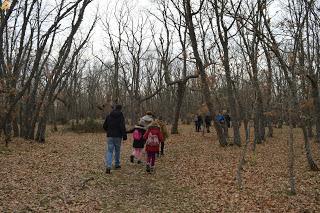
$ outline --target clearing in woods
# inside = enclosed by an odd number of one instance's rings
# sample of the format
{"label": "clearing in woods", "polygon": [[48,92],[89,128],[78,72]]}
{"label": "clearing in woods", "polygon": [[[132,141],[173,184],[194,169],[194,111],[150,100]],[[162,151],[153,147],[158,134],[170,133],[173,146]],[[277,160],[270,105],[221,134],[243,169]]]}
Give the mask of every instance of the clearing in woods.
{"label": "clearing in woods", "polygon": [[[8,149],[0,146],[0,212],[43,211],[121,212],[204,212],[252,212],[267,211],[288,212],[320,211],[320,172],[310,172],[308,169],[300,131],[295,129],[295,166],[297,190],[297,196],[288,195],[287,148],[287,130],[275,129],[275,137],[264,144],[257,146],[256,155],[250,150],[247,154],[246,162],[243,172],[243,189],[239,191],[236,184],[235,177],[241,149],[233,146],[223,148],[219,146],[214,133],[207,134],[195,133],[192,126],[182,126],[180,135],[172,135],[167,142],[165,156],[157,159],[156,166],[156,173],[152,175],[146,173],[143,165],[131,164],[129,158],[131,151],[131,134],[121,149],[122,169],[118,171],[112,171],[111,175],[105,174],[103,161],[105,149],[105,134],[96,134],[56,133],[48,137],[47,144],[31,143],[18,139],[11,143]],[[320,166],[319,147],[312,141],[312,149],[316,161]]]}

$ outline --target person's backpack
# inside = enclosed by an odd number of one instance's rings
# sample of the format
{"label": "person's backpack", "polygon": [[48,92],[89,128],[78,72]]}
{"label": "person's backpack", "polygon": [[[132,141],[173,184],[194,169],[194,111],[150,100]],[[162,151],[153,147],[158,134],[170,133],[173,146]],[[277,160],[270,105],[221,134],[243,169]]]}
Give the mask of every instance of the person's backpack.
{"label": "person's backpack", "polygon": [[133,139],[138,141],[141,140],[142,136],[141,132],[137,129],[135,129],[133,133]]}
{"label": "person's backpack", "polygon": [[146,145],[151,146],[158,146],[160,142],[158,136],[156,135],[154,135],[150,132],[146,141]]}

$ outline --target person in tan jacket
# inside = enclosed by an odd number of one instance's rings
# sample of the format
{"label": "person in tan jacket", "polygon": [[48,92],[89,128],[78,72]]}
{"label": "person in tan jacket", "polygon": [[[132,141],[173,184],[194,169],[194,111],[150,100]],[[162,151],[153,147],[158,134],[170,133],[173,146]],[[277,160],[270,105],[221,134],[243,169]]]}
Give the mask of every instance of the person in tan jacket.
{"label": "person in tan jacket", "polygon": [[163,140],[161,142],[160,155],[164,155],[164,149],[165,141],[169,136],[168,130],[167,130],[165,122],[163,121],[161,116],[157,119],[156,120],[156,121],[158,124],[160,128],[161,133],[163,134]]}

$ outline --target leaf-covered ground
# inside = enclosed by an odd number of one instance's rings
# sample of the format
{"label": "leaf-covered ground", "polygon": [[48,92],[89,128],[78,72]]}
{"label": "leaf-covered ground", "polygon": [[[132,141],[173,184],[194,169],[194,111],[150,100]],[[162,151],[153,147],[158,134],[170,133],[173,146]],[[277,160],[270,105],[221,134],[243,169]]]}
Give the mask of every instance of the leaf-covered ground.
{"label": "leaf-covered ground", "polygon": [[[297,189],[297,196],[292,196],[288,193],[287,150],[287,130],[276,129],[274,139],[268,139],[266,143],[258,146],[255,154],[250,150],[247,154],[246,162],[243,173],[243,190],[238,190],[235,178],[236,171],[240,156],[241,149],[231,146],[223,148],[219,146],[214,133],[207,134],[195,133],[192,126],[183,126],[180,135],[172,135],[166,144],[166,155],[156,160],[156,174],[147,174],[143,165],[129,163],[129,156],[131,152],[131,140],[126,141],[122,148],[122,169],[115,171],[110,175],[104,173],[105,134],[93,134],[57,133],[50,136],[45,144],[32,143],[17,139],[7,148],[0,146],[0,212],[68,212],[208,212],[320,212],[320,173],[309,171],[306,162],[300,130],[296,130],[295,143],[295,166]],[[320,167],[319,147],[312,142],[313,155]]]}

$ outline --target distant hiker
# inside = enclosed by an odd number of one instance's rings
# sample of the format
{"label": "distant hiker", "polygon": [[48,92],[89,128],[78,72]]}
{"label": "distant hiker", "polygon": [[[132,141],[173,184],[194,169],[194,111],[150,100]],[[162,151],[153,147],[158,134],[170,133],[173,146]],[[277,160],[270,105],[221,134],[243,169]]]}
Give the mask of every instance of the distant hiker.
{"label": "distant hiker", "polygon": [[215,120],[222,125],[226,124],[225,123],[225,119],[223,115],[222,116],[222,112],[221,114],[220,112],[216,115]]}
{"label": "distant hiker", "polygon": [[197,129],[198,131],[198,115],[197,113],[194,117],[195,131],[198,132]]}
{"label": "distant hiker", "polygon": [[203,124],[203,120],[201,115],[197,115],[197,124],[196,131],[199,132],[200,132],[202,124]]}
{"label": "distant hiker", "polygon": [[228,127],[226,126],[226,122],[225,118],[221,112],[220,112],[216,115],[215,119],[221,126],[223,130],[223,133],[226,138],[228,137]]}
{"label": "distant hiker", "polygon": [[225,119],[225,121],[227,128],[230,128],[231,126],[231,118],[228,113],[228,111],[225,111],[223,115]]}
{"label": "distant hiker", "polygon": [[147,126],[153,121],[154,121],[153,114],[151,111],[147,111],[145,115],[141,118],[139,122],[144,126],[146,127]]}
{"label": "distant hiker", "polygon": [[169,135],[168,130],[167,130],[165,122],[163,121],[161,116],[157,119],[156,120],[156,121],[158,124],[160,128],[161,133],[163,134],[163,140],[161,141],[160,154],[160,155],[164,155],[164,148],[166,139],[170,136]]}
{"label": "distant hiker", "polygon": [[156,153],[158,153],[160,144],[163,140],[163,135],[161,132],[159,124],[157,122],[153,121],[148,127],[147,131],[146,132],[144,135],[144,139],[146,140],[145,148],[147,155],[147,160],[146,171],[149,173],[153,172],[155,164]]}
{"label": "distant hiker", "polygon": [[113,153],[115,150],[115,169],[119,169],[121,168],[120,161],[120,153],[121,143],[122,139],[127,141],[127,137],[125,125],[125,121],[122,111],[121,113],[122,106],[117,104],[106,118],[103,127],[107,134],[107,150],[105,154],[106,173],[109,174],[111,170],[113,157]]}
{"label": "distant hiker", "polygon": [[207,131],[208,134],[210,131],[211,121],[211,117],[210,113],[207,113],[205,117],[205,124]]}
{"label": "distant hiker", "polygon": [[126,132],[128,133],[132,133],[133,141],[133,145],[132,143],[133,149],[133,151],[130,157],[130,162],[134,164],[134,160],[136,157],[138,165],[139,164],[142,163],[142,152],[144,147],[145,141],[143,137],[146,131],[144,126],[140,121],[134,128]]}

